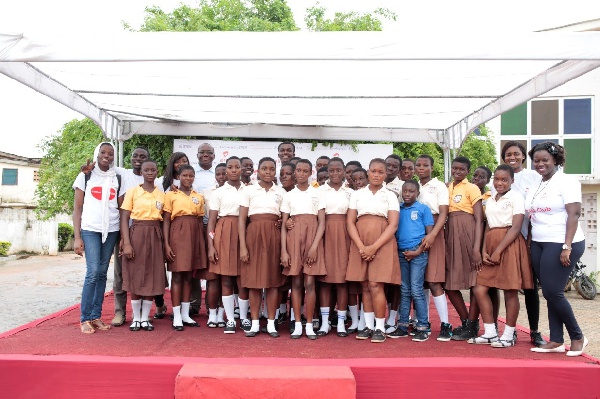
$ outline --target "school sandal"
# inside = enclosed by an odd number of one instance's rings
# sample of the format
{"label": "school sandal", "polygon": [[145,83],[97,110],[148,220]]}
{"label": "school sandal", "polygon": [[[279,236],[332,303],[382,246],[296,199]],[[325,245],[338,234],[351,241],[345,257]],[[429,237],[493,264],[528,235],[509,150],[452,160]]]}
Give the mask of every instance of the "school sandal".
{"label": "school sandal", "polygon": [[138,321],[133,321],[129,328],[132,331],[139,331],[141,328],[141,323]]}
{"label": "school sandal", "polygon": [[326,331],[320,329],[316,331],[316,335],[319,337],[327,336],[331,329],[331,325],[330,327],[329,325]]}
{"label": "school sandal", "polygon": [[472,344],[479,344],[490,345],[498,341],[498,337],[496,336],[489,338],[481,336],[478,337],[467,339],[467,343]]}
{"label": "school sandal", "polygon": [[224,321],[221,321],[217,322],[217,327],[220,328],[225,328],[226,326],[226,322]]}
{"label": "school sandal", "polygon": [[82,333],[87,334],[91,334],[95,333],[95,329],[91,323],[90,321],[80,322],[80,329]]}
{"label": "school sandal", "polygon": [[358,330],[358,328],[348,328],[346,332],[347,332],[348,335],[356,333]]}
{"label": "school sandal", "polygon": [[216,328],[218,327],[218,323],[213,321],[208,321],[207,323],[207,327],[212,328]]}
{"label": "school sandal", "polygon": [[515,338],[508,340],[499,339],[498,341],[492,343],[491,346],[491,347],[496,348],[502,348],[511,347],[515,345]]}
{"label": "school sandal", "polygon": [[349,333],[345,331],[338,331],[337,334],[338,337],[348,337],[349,335]]}
{"label": "school sandal", "polygon": [[147,320],[143,320],[145,321],[141,321],[140,324],[141,328],[145,330],[146,331],[153,331],[154,329],[153,325]]}

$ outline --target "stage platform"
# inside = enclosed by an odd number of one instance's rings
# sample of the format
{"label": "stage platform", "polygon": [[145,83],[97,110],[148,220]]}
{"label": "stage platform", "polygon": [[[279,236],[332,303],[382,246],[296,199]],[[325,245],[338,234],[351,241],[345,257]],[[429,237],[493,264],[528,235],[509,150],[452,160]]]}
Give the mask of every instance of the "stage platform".
{"label": "stage platform", "polygon": [[[335,336],[335,329],[327,336],[312,342],[305,337],[295,341],[289,338],[287,323],[280,327],[281,337],[274,339],[263,333],[253,338],[246,338],[242,331],[226,335],[223,329],[207,329],[205,312],[195,319],[201,324],[201,328],[187,328],[182,332],[172,331],[170,318],[154,321],[155,331],[130,332],[127,325],[89,335],[79,333],[79,306],[74,306],[0,335],[0,397],[13,398],[97,398],[173,398],[181,379],[176,378],[185,365],[209,365],[215,372],[222,369],[249,370],[247,376],[241,375],[243,391],[251,398],[260,384],[255,383],[257,368],[280,367],[282,377],[273,384],[285,384],[304,368],[311,367],[325,376],[344,367],[350,369],[355,381],[357,398],[414,396],[454,398],[477,397],[493,398],[520,397],[600,397],[600,360],[587,355],[571,358],[561,354],[538,354],[532,352],[527,330],[519,326],[519,339],[516,347],[500,349],[454,341],[440,343],[434,339],[440,331],[436,311],[432,308],[432,336],[427,342],[412,342],[410,338],[390,339],[380,344]],[[321,391],[290,388],[285,398],[306,397],[319,398]],[[107,295],[104,305],[106,322],[112,318],[113,296]],[[245,397],[238,392],[224,391],[218,398]],[[455,316],[451,321],[455,325],[459,321]]]}

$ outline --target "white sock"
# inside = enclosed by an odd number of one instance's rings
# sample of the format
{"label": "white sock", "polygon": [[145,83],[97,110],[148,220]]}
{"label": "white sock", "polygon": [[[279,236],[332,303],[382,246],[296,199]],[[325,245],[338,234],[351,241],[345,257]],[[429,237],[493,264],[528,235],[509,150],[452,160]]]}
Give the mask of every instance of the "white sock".
{"label": "white sock", "polygon": [[[302,335],[303,329],[303,327],[301,321],[296,321],[298,322],[295,322],[294,332],[290,335]],[[307,323],[307,328],[308,326],[311,323]],[[312,329],[312,324],[311,327]]]}
{"label": "white sock", "polygon": [[429,317],[430,297],[430,289],[426,288],[423,290],[426,303],[427,318],[429,321]]}
{"label": "white sock", "polygon": [[337,314],[338,318],[337,325],[337,331],[340,332],[346,332],[345,327],[346,313],[345,309],[344,311],[338,310]]}
{"label": "white sock", "polygon": [[308,322],[307,322],[305,327],[307,336],[308,335],[315,335],[314,332],[312,323]]}
{"label": "white sock", "polygon": [[149,321],[149,316],[153,301],[151,299],[150,301],[146,300],[142,300],[141,320],[142,321]]}
{"label": "white sock", "polygon": [[[217,313],[217,322],[224,322],[223,313],[224,315],[224,309],[223,307],[219,307]],[[233,318],[232,319],[233,321]]]}
{"label": "white sock", "polygon": [[[385,318],[375,318],[375,326],[374,330],[379,330],[383,332],[385,332]],[[373,315],[374,317],[374,312]]]}
{"label": "white sock", "polygon": [[358,326],[358,306],[356,305],[352,305],[348,307],[352,321],[352,323],[350,327],[348,328],[357,328]]}
{"label": "white sock", "polygon": [[192,323],[195,321],[189,316],[190,302],[181,302],[181,320],[184,322],[188,323]]}
{"label": "white sock", "polygon": [[483,337],[488,338],[496,337],[497,335],[496,329],[494,323],[488,323],[490,324],[484,323],[484,332],[485,330]]}
{"label": "white sock", "polygon": [[239,304],[240,319],[243,320],[248,318],[249,300],[240,299],[238,300]]}
{"label": "white sock", "polygon": [[225,313],[228,321],[233,321],[234,319],[235,297],[232,295],[228,296],[222,296],[222,301]]}
{"label": "white sock", "polygon": [[359,331],[363,330],[366,326],[365,315],[364,310],[364,306],[361,302],[360,319],[359,317],[358,329]]}
{"label": "white sock", "polygon": [[279,313],[282,314],[286,314],[287,310],[287,306],[286,303],[282,303],[281,305],[280,303],[279,309]]}
{"label": "white sock", "polygon": [[209,317],[208,321],[211,322],[211,321],[216,323],[217,321],[217,309],[209,309]]}
{"label": "white sock", "polygon": [[330,327],[329,326],[329,307],[320,307],[322,322],[320,329],[322,331],[328,332]]}
{"label": "white sock", "polygon": [[435,297],[436,296],[433,297],[435,306],[436,308],[441,322],[446,323],[448,323],[448,308],[446,296],[447,295],[443,294],[442,295]]}
{"label": "white sock", "polygon": [[514,336],[515,328],[516,327],[511,327],[507,325],[505,325],[505,328],[501,338],[503,340],[512,340]]}
{"label": "white sock", "polygon": [[260,328],[259,320],[252,320],[251,330],[249,331],[254,332],[259,332]]}
{"label": "white sock", "polygon": [[294,310],[295,309],[291,308],[290,316],[290,320],[293,321],[295,321],[295,315]]}
{"label": "white sock", "polygon": [[397,312],[396,310],[390,310],[388,319],[387,324],[392,326],[396,324],[396,320]]}
{"label": "white sock", "polygon": [[174,306],[173,309],[173,325],[176,326],[181,326],[183,325],[182,321],[181,310],[181,306]]}
{"label": "white sock", "polygon": [[374,312],[365,312],[364,315],[366,327],[372,330],[374,330],[374,326],[375,316]]}
{"label": "white sock", "polygon": [[131,300],[133,319],[134,323],[135,321],[140,322],[141,320],[141,311],[142,303],[141,305],[142,300],[141,299],[137,300]]}
{"label": "white sock", "polygon": [[270,333],[276,332],[275,321],[275,320],[268,319],[267,322],[267,331]]}

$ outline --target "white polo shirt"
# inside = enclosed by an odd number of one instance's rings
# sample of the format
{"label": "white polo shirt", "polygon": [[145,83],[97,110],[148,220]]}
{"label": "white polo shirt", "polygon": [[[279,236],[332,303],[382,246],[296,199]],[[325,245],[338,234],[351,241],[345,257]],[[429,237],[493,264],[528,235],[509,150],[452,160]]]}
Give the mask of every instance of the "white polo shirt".
{"label": "white polo shirt", "polygon": [[282,204],[280,209],[282,213],[287,213],[291,216],[302,214],[308,214],[317,215],[320,209],[325,209],[325,198],[322,192],[315,188],[309,185],[307,189],[303,191],[300,190],[296,187],[284,195]]}
{"label": "white polo shirt", "polygon": [[439,209],[440,205],[449,205],[449,194],[447,186],[436,178],[433,178],[424,185],[420,185],[420,193],[418,197],[418,201],[429,207],[433,215],[439,214]]}
{"label": "white polo shirt", "polygon": [[519,193],[511,189],[496,201],[493,195],[487,200],[485,211],[488,225],[491,228],[508,227],[512,225],[513,216],[517,214],[525,214],[524,198]]}
{"label": "white polo shirt", "polygon": [[346,214],[349,204],[351,195],[355,191],[343,185],[341,186],[339,190],[336,190],[330,186],[327,183],[322,186],[320,186],[317,190],[321,192],[324,197],[326,206],[325,207],[325,214]]}
{"label": "white polo shirt", "polygon": [[399,205],[397,197],[392,191],[388,190],[383,187],[374,194],[369,190],[369,186],[368,185],[356,191],[351,196],[349,205],[349,209],[356,209],[358,218],[359,217],[366,214],[379,216],[388,217],[388,211],[394,211],[399,212]]}
{"label": "white polo shirt", "polygon": [[286,193],[284,189],[274,184],[272,186],[269,190],[265,190],[260,184],[246,186],[241,192],[240,206],[248,207],[248,216],[256,214],[272,214],[280,216],[280,209],[283,199],[284,194]]}
{"label": "white polo shirt", "polygon": [[224,185],[218,188],[212,192],[210,200],[210,210],[218,211],[218,217],[231,216],[239,216],[239,208],[241,200],[241,192],[246,185],[241,184],[239,190],[225,181]]}

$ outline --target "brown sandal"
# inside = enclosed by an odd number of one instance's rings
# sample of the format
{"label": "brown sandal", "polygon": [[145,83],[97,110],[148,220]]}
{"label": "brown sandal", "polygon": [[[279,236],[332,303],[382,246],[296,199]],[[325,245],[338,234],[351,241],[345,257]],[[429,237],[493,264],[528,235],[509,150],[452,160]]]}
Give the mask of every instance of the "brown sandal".
{"label": "brown sandal", "polygon": [[106,331],[104,330],[108,330],[112,327],[111,326],[106,324],[100,319],[95,319],[90,322],[91,326],[96,329]]}
{"label": "brown sandal", "polygon": [[80,328],[82,333],[86,334],[90,334],[95,333],[95,330],[91,322],[90,321],[87,321],[80,323]]}

